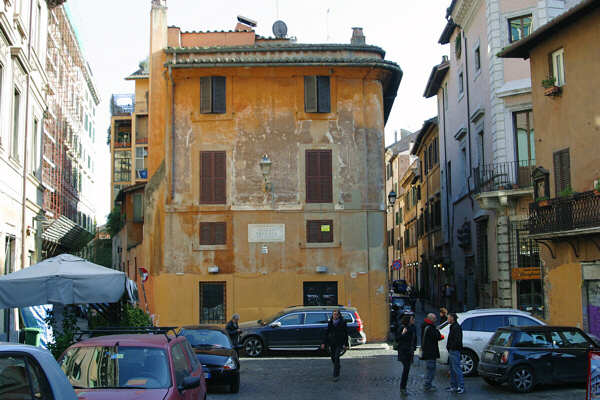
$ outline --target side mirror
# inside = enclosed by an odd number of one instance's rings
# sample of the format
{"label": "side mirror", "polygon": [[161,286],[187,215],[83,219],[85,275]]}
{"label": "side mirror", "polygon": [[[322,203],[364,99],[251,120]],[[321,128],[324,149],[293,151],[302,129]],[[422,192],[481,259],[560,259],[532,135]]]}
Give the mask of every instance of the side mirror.
{"label": "side mirror", "polygon": [[183,379],[182,385],[177,388],[181,392],[187,390],[196,388],[200,386],[200,378],[198,377],[190,376]]}
{"label": "side mirror", "polygon": [[278,328],[281,327],[281,322],[274,322],[270,324],[270,327],[274,328]]}

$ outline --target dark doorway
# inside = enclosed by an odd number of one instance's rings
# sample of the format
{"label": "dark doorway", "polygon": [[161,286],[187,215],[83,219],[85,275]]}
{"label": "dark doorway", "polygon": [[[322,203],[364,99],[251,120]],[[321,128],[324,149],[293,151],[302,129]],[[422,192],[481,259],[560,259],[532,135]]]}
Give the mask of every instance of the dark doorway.
{"label": "dark doorway", "polygon": [[304,304],[306,306],[333,306],[338,305],[338,300],[337,281],[330,281],[326,282],[303,282]]}

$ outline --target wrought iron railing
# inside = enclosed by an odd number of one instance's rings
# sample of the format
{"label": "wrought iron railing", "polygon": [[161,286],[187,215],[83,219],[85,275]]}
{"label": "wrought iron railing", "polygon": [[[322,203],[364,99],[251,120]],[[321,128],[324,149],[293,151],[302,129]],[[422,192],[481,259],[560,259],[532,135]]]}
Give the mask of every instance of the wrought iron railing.
{"label": "wrought iron railing", "polygon": [[114,94],[111,96],[110,107],[111,116],[127,116],[134,112],[135,94]]}
{"label": "wrought iron railing", "polygon": [[529,208],[529,226],[530,234],[555,233],[590,228],[600,228],[600,196],[595,195],[594,191],[579,193],[567,198],[557,198],[538,202],[530,203]]}
{"label": "wrought iron railing", "polygon": [[475,170],[475,188],[476,194],[484,192],[488,192],[502,190],[512,190],[520,188],[532,187],[531,173],[535,167],[535,160],[523,160],[519,161],[497,163],[478,166]]}

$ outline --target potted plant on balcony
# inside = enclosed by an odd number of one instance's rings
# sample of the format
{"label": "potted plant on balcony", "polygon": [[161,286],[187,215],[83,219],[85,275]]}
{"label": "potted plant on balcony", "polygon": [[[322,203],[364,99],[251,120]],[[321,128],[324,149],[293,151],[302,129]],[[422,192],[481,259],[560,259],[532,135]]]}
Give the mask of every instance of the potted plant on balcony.
{"label": "potted plant on balcony", "polygon": [[550,205],[550,199],[547,197],[540,197],[536,199],[536,201],[540,207],[546,207],[546,206]]}
{"label": "potted plant on balcony", "polygon": [[547,78],[542,80],[541,85],[545,88],[544,95],[549,96],[553,97],[561,92],[561,88],[560,87],[556,85],[556,77],[552,77],[548,76]]}
{"label": "potted plant on balcony", "polygon": [[564,189],[560,191],[560,195],[562,199],[573,196],[575,192],[571,186],[572,185],[569,185],[564,188]]}
{"label": "potted plant on balcony", "polygon": [[595,182],[594,190],[594,194],[597,196],[600,196],[600,178],[598,178]]}

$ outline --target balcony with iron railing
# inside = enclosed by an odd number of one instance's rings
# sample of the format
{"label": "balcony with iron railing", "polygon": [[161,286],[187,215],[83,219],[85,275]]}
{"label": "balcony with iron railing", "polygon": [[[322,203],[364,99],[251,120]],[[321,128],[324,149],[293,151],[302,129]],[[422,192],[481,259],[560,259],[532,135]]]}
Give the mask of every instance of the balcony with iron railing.
{"label": "balcony with iron railing", "polygon": [[481,165],[474,169],[475,198],[482,209],[498,209],[504,207],[516,207],[516,202],[517,198],[529,196],[533,196],[533,183],[531,175],[535,167],[535,160],[523,160],[519,161],[503,162],[491,164]]}
{"label": "balcony with iron railing", "polygon": [[525,188],[532,187],[532,183],[531,175],[535,167],[535,160],[523,160],[519,161],[505,162],[491,164],[481,165],[475,168],[475,190],[476,194],[502,190],[515,190],[521,188]]}
{"label": "balcony with iron railing", "polygon": [[531,236],[563,236],[582,235],[588,233],[598,235],[600,232],[600,193],[593,191],[588,191],[581,193],[576,193],[572,196],[552,199],[535,202],[529,204],[529,232]]}

